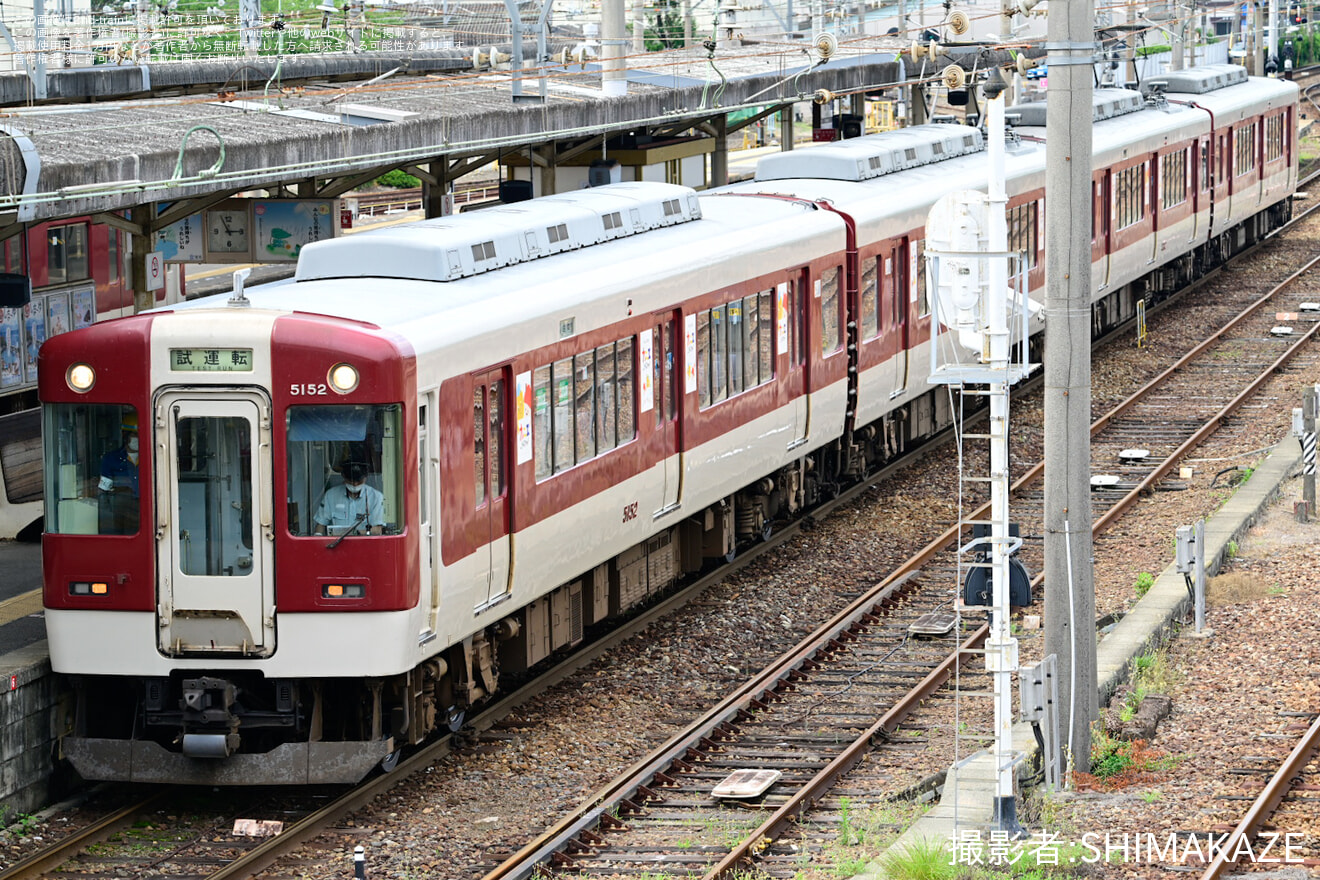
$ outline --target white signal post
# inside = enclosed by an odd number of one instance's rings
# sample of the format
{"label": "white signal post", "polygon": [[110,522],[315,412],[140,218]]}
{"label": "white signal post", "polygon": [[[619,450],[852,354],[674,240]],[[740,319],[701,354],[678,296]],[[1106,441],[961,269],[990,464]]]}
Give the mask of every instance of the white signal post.
{"label": "white signal post", "polygon": [[[962,553],[981,549],[988,543],[992,580],[991,632],[986,643],[986,663],[994,682],[995,827],[1015,838],[1025,835],[1017,820],[1013,769],[1017,761],[1012,749],[1013,700],[1012,679],[1018,668],[1018,643],[1010,631],[1010,557],[1021,541],[1010,534],[1008,432],[1009,388],[1032,370],[1026,358],[1030,309],[1019,271],[1014,302],[1009,302],[1009,254],[1006,217],[1004,97],[1007,86],[996,68],[992,68],[986,90],[989,181],[987,193],[955,192],[938,201],[927,222],[939,318],[931,358],[952,357],[949,363],[932,362],[931,383],[988,385],[989,415],[991,520],[988,538],[979,538],[961,548]],[[957,363],[959,351],[976,351],[977,363]]]}

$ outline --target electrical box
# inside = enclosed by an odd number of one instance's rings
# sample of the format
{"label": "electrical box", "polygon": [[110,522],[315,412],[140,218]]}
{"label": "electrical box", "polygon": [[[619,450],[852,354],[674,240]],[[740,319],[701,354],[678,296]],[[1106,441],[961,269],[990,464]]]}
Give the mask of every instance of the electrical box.
{"label": "electrical box", "polygon": [[1176,571],[1186,574],[1192,573],[1197,553],[1195,546],[1194,531],[1193,526],[1179,526],[1176,531],[1176,544],[1175,553]]}

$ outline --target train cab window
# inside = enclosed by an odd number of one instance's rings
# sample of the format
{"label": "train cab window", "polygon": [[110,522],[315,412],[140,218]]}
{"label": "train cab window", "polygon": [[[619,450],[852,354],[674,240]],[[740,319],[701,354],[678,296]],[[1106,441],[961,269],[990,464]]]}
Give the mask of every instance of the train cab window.
{"label": "train cab window", "polygon": [[56,284],[84,280],[91,277],[88,241],[88,225],[86,222],[50,227],[47,232],[48,284]]}
{"label": "train cab window", "polygon": [[817,281],[817,289],[821,305],[821,347],[823,356],[831,354],[841,349],[843,336],[841,330],[842,308],[841,310],[840,270],[837,266],[824,272]]}
{"label": "train cab window", "polygon": [[139,531],[139,493],[138,466],[140,459],[137,411],[132,407],[113,404],[52,404],[44,407],[44,471],[46,508],[45,529],[52,533],[85,535],[108,534],[133,534]]}
{"label": "train cab window", "polygon": [[[287,508],[289,529],[294,535],[329,534],[371,535],[400,533],[403,526],[402,408],[399,404],[361,405],[314,405],[289,407],[286,416],[287,469]],[[354,490],[359,482],[368,488]]]}
{"label": "train cab window", "polygon": [[879,295],[880,267],[881,256],[866,260],[861,280],[860,289],[862,308],[861,338],[869,339],[878,335],[880,331]]}

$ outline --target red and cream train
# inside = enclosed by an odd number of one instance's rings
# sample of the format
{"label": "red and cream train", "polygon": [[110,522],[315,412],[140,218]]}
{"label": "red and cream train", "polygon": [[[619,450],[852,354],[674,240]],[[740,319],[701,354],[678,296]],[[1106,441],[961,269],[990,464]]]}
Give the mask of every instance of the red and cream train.
{"label": "red and cream train", "polygon": [[[520,672],[711,559],[767,534],[777,516],[805,507],[950,422],[949,404],[926,383],[932,319],[922,280],[924,220],[943,192],[985,185],[981,132],[969,127],[933,124],[766,158],[755,181],[703,193],[657,182],[612,185],[315,244],[303,250],[295,279],[97,325],[50,339],[40,353],[46,464],[45,604],[52,667],[71,679],[78,708],[62,749],[85,778],[223,784],[353,781],[498,689],[502,675]],[[1127,320],[1139,299],[1161,294],[1284,220],[1297,177],[1295,85],[1214,67],[1171,75],[1158,94],[1097,91],[1094,133],[1094,297],[1097,328]],[[1010,247],[1024,254],[1037,300],[1043,279],[1044,130],[1040,107],[1016,107],[1018,137],[1008,152]],[[316,535],[321,499],[346,461],[361,462],[383,499],[383,529],[362,519]],[[137,496],[100,473],[137,425]],[[106,513],[128,504],[127,528]]]}

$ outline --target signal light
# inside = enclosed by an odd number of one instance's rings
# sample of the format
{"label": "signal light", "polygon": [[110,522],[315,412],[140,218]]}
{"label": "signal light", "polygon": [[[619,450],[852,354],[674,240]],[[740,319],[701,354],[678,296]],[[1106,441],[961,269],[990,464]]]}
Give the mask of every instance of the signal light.
{"label": "signal light", "polygon": [[104,582],[71,582],[69,586],[70,594],[74,596],[89,596],[94,595],[101,596],[108,595],[108,583]]}
{"label": "signal light", "polygon": [[335,599],[362,599],[365,595],[365,584],[322,584],[322,598]]}

